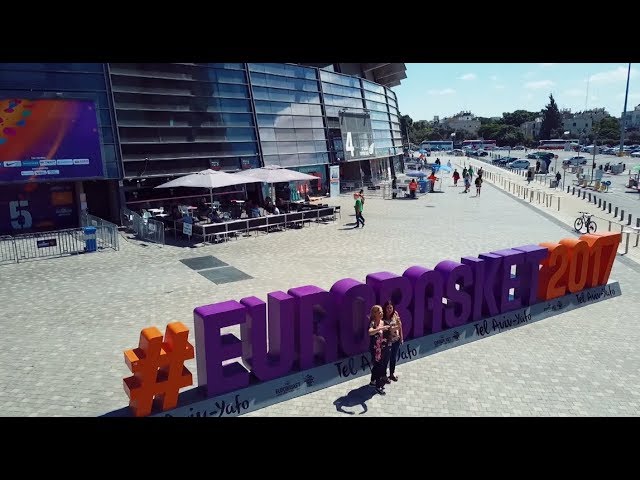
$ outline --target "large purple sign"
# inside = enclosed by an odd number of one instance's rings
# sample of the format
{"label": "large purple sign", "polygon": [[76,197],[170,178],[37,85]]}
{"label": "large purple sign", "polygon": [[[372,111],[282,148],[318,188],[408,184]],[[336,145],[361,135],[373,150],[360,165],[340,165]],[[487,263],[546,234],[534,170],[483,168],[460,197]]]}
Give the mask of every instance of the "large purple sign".
{"label": "large purple sign", "polygon": [[93,101],[81,100],[52,100],[0,99],[0,182],[27,181],[48,181],[62,179],[98,178],[104,175],[95,105]]}
{"label": "large purple sign", "polygon": [[[578,240],[563,240],[558,244],[527,245],[480,254],[476,257],[463,257],[460,263],[444,259],[432,269],[413,265],[400,276],[386,271],[367,275],[365,283],[350,278],[339,280],[327,291],[311,284],[268,294],[267,302],[251,297],[198,307],[194,311],[194,321],[199,386],[206,386],[206,396],[212,397],[284,376],[294,371],[304,371],[366,352],[368,343],[367,315],[372,304],[381,304],[390,299],[401,316],[405,340],[434,334],[518,310],[571,293],[577,294],[586,287],[593,288],[607,283],[621,234],[607,233],[596,235],[584,235]],[[222,331],[225,327],[240,325],[242,338]]]}

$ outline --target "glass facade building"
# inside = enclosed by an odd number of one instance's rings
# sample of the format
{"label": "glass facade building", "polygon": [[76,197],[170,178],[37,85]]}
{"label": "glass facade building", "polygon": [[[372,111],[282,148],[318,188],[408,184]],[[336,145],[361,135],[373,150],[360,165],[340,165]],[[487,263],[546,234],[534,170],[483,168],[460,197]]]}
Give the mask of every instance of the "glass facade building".
{"label": "glass facade building", "polygon": [[[311,182],[311,193],[325,193],[328,189],[328,166],[340,164],[342,182],[367,182],[388,177],[399,163],[402,146],[397,98],[391,88],[366,79],[366,75],[340,74],[338,65],[309,66],[297,64],[246,63],[143,63],[59,64],[0,64],[0,97],[81,98],[93,100],[96,106],[104,168],[104,183],[111,198],[110,207],[97,208],[98,199],[86,198],[90,212],[105,218],[118,219],[118,207],[126,206],[134,210],[140,205],[177,196],[178,192],[159,190],[154,187],[174,177],[210,168],[218,170],[232,171],[269,165],[277,165],[317,175],[319,182]],[[340,126],[340,112],[369,114],[375,149],[370,158],[346,161]],[[361,72],[374,70],[376,64],[347,64]],[[77,192],[89,190],[88,181]]]}

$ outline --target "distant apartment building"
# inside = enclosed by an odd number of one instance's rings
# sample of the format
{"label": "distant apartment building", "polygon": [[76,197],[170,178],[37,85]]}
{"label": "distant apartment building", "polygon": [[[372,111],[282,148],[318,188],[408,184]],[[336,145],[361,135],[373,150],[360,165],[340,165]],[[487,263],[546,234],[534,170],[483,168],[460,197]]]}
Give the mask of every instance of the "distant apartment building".
{"label": "distant apartment building", "polygon": [[624,119],[623,125],[624,124],[628,130],[635,130],[640,129],[640,105],[638,105],[631,111],[627,112],[620,117]]}
{"label": "distant apartment building", "polygon": [[598,110],[583,112],[575,114],[572,118],[567,118],[563,119],[563,129],[570,132],[569,136],[573,138],[582,135],[590,135],[592,131],[594,123],[597,123],[609,115],[602,109],[598,109]]}
{"label": "distant apartment building", "polygon": [[536,120],[525,122],[519,126],[525,138],[530,139],[538,139],[542,124],[543,117],[537,117]]}
{"label": "distant apartment building", "polygon": [[442,119],[441,122],[445,127],[455,131],[460,130],[473,135],[477,135],[479,127],[481,126],[481,122],[474,115],[469,112],[462,112],[449,118]]}

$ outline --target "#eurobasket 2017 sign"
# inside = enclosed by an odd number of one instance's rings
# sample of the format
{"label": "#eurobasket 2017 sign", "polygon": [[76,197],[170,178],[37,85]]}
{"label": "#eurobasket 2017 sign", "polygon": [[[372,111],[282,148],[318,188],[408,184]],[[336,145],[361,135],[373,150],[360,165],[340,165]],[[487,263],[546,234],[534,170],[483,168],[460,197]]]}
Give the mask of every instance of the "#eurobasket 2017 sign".
{"label": "#eurobasket 2017 sign", "polygon": [[[130,399],[129,405],[133,415],[191,416],[212,417],[235,416],[327,387],[369,373],[372,365],[368,350],[368,314],[371,306],[391,299],[402,320],[405,341],[398,353],[399,364],[622,294],[618,283],[608,281],[622,234],[608,232],[536,245],[525,245],[461,258],[460,262],[445,260],[431,268],[412,266],[401,275],[388,272],[370,273],[364,283],[351,278],[339,279],[328,291],[309,285],[268,293],[266,302],[254,296],[196,307],[194,311],[195,349],[188,339],[189,330],[180,322],[169,323],[164,336],[154,327],[142,330],[139,348],[125,352],[125,360],[134,375],[124,379],[124,388]],[[183,364],[196,355],[199,387],[179,394],[179,390],[192,384],[192,375]],[[240,338],[222,331],[234,325],[240,326]]]}

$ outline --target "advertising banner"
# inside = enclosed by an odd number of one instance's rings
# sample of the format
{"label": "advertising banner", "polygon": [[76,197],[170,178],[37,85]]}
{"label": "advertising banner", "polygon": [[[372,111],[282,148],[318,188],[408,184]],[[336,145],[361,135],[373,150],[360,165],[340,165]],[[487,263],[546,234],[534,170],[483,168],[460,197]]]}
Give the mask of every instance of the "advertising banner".
{"label": "advertising banner", "polygon": [[76,227],[78,223],[78,216],[75,199],[75,191],[73,183],[63,183],[47,184],[30,182],[32,183],[0,186],[0,235],[6,234],[13,235],[30,232],[63,229]]}
{"label": "advertising banner", "polygon": [[46,99],[33,100],[21,99],[0,99],[0,182],[29,181],[47,181],[63,179],[97,178],[105,176],[103,166],[95,105],[93,101],[85,100],[68,100]]}
{"label": "advertising banner", "polygon": [[329,167],[330,171],[330,197],[334,198],[339,196],[340,192],[340,171],[339,165]]}

